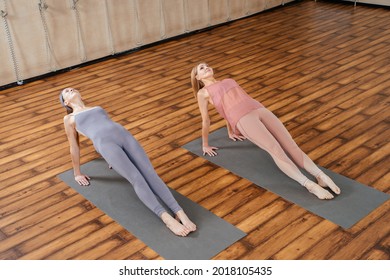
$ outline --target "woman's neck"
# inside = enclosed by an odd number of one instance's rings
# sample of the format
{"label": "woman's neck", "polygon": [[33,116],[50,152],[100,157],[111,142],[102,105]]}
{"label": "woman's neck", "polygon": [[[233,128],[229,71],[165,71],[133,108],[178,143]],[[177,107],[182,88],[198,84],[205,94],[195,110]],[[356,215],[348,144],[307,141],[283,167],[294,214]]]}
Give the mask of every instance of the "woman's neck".
{"label": "woman's neck", "polygon": [[214,77],[210,77],[212,78],[202,79],[202,83],[203,82],[205,86],[208,86],[217,82],[217,81]]}
{"label": "woman's neck", "polygon": [[72,106],[71,106],[73,110],[74,113],[77,113],[82,111],[86,109],[87,109],[87,108],[83,102],[78,103],[80,102],[72,104]]}

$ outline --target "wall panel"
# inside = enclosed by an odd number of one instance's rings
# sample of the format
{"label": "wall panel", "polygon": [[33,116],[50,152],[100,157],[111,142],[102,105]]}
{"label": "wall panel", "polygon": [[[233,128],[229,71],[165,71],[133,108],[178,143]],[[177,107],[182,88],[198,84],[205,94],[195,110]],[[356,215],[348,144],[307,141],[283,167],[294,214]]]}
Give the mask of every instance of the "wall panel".
{"label": "wall panel", "polygon": [[[283,0],[0,0],[0,10],[7,12],[7,16],[0,16],[0,86],[41,75],[128,50],[164,39],[250,15],[281,4]],[[11,53],[5,23],[7,23],[14,48],[14,57]]]}
{"label": "wall panel", "polygon": [[117,53],[132,49],[137,46],[137,27],[136,6],[134,0],[118,0],[112,1],[106,0],[107,6],[108,21],[109,25],[106,26],[110,29],[112,40],[113,47],[113,52]]}
{"label": "wall panel", "polygon": [[277,6],[282,5],[288,1],[282,0],[267,0],[266,3],[266,9],[269,9]]}
{"label": "wall panel", "polygon": [[179,35],[185,33],[185,29],[184,6],[184,0],[159,0],[163,2],[162,3],[163,24],[162,31],[163,29],[162,36],[163,39]]}
{"label": "wall panel", "polygon": [[[40,20],[42,28],[46,29],[47,36],[44,43],[49,50],[48,54],[50,62],[50,68],[59,69],[65,68],[74,65],[76,65],[86,60],[83,59],[84,55],[83,46],[79,46],[78,32],[74,13],[72,10],[70,1],[56,0],[46,0],[44,3],[48,6],[42,11]],[[33,1],[37,7],[39,1]]]}
{"label": "wall panel", "polygon": [[247,0],[247,12],[249,15],[252,14],[256,13],[265,9],[267,0]]}
{"label": "wall panel", "polygon": [[137,26],[139,31],[137,36],[138,42],[142,45],[161,40],[161,37],[163,33],[162,17],[161,0],[136,0],[137,18]]}
{"label": "wall panel", "polygon": [[358,5],[358,3],[373,4],[386,6],[390,6],[390,0],[356,0],[358,1],[352,0],[345,0],[343,1],[356,2]]}
{"label": "wall panel", "polygon": [[[105,2],[104,0],[81,0],[76,3],[77,9],[72,9],[74,21],[74,30],[79,30],[78,43],[84,46],[86,53],[86,59],[91,60],[108,55],[110,54],[109,39],[107,27],[107,20]],[[80,53],[81,57],[83,56],[82,49],[81,47]],[[79,20],[80,24],[78,24],[77,16],[79,16]]]}
{"label": "wall panel", "polygon": [[214,1],[209,1],[210,24],[213,25],[219,24],[225,22],[229,20],[229,0],[212,0]]}
{"label": "wall panel", "polygon": [[190,0],[183,0],[184,6],[184,15],[186,31],[192,31],[206,27],[210,25],[210,15],[208,6],[209,0],[200,0],[196,1]]}
{"label": "wall panel", "polygon": [[248,15],[247,0],[228,0],[229,18],[229,20],[232,20],[240,18],[245,16]]}
{"label": "wall panel", "polygon": [[[0,9],[6,12],[7,16],[5,18],[7,22],[9,33],[11,37],[16,62],[16,66],[19,70],[18,78],[17,78],[14,70],[8,71],[1,70],[2,80],[9,81],[3,72],[12,72],[11,80],[21,79],[44,73],[51,70],[47,67],[44,40],[44,35],[42,27],[40,23],[40,15],[38,5],[32,1],[18,0],[14,0],[12,1],[7,1],[6,5],[0,1]],[[14,69],[14,63],[12,62],[12,58],[6,36],[0,40],[6,41],[6,52],[1,54],[1,69],[3,65],[2,61],[7,61],[6,66],[11,60],[12,69]],[[5,33],[5,25],[3,20],[2,27]]]}

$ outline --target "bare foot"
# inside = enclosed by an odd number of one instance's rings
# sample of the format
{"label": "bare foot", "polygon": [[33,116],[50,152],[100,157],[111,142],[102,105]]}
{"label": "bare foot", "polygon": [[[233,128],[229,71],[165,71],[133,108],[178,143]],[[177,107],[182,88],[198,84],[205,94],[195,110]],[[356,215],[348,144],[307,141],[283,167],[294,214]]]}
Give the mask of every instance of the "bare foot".
{"label": "bare foot", "polygon": [[161,216],[162,221],[166,224],[166,225],[174,234],[179,236],[183,236],[183,237],[188,235],[190,231],[183,225],[166,212],[164,212]]}
{"label": "bare foot", "polygon": [[324,189],[320,186],[312,181],[309,180],[305,185],[309,192],[314,194],[315,195],[320,199],[331,199],[335,197],[331,194],[331,193]]}
{"label": "bare foot", "polygon": [[188,217],[183,210],[181,210],[176,213],[177,217],[186,228],[191,232],[192,232],[196,230],[196,226]]}
{"label": "bare foot", "polygon": [[339,194],[341,193],[341,191],[339,187],[333,182],[331,178],[327,176],[324,172],[322,172],[316,177],[319,185],[323,187],[324,187],[328,186],[334,193]]}

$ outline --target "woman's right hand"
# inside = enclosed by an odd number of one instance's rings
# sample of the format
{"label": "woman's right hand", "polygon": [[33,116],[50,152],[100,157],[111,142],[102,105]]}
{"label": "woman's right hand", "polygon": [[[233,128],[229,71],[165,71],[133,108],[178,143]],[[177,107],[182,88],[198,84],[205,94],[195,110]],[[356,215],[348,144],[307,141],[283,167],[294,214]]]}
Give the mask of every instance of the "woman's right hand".
{"label": "woman's right hand", "polygon": [[86,175],[82,174],[74,176],[76,181],[77,181],[79,185],[84,186],[88,186],[90,184],[89,179],[90,181],[90,177]]}
{"label": "woman's right hand", "polygon": [[215,150],[219,149],[217,147],[205,146],[204,146],[202,147],[203,151],[203,155],[209,154],[207,155],[212,156],[216,156],[217,154],[217,152]]}
{"label": "woman's right hand", "polygon": [[240,134],[230,133],[228,134],[230,139],[234,141],[238,140],[241,141],[245,140],[246,138],[242,135]]}

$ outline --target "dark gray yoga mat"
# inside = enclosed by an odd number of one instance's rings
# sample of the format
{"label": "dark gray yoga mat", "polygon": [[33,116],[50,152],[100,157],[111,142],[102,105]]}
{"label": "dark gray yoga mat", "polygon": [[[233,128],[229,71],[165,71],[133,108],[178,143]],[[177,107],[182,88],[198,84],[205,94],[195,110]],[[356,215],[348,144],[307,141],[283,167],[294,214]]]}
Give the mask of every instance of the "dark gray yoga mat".
{"label": "dark gray yoga mat", "polygon": [[[346,229],[352,226],[390,198],[389,195],[333,172],[324,168],[320,167],[341,189],[342,193],[331,200],[321,200],[317,198],[293,180],[280,171],[269,154],[256,146],[248,140],[235,142],[229,139],[227,133],[226,128],[221,128],[209,134],[209,145],[219,147],[217,151],[218,155],[213,157],[203,155],[201,148],[201,138],[195,140],[182,147],[197,155],[205,158],[211,162],[226,169],[239,176],[247,179],[257,185],[277,194],[285,199],[302,207]],[[303,173],[310,177],[304,170]]]}
{"label": "dark gray yoga mat", "polygon": [[193,232],[186,237],[177,237],[168,229],[162,221],[139,200],[134,191],[130,183],[111,169],[109,169],[107,163],[102,159],[98,159],[82,165],[82,171],[91,177],[91,185],[87,187],[79,186],[74,179],[73,170],[69,170],[63,173],[59,174],[59,178],[78,192],[100,209],[164,258],[174,260],[194,260],[192,259],[205,260],[211,258],[226,248],[246,235],[245,233],[201,206],[190,200],[174,190],[170,189],[176,199],[180,205],[193,222],[197,224],[197,231]]}

